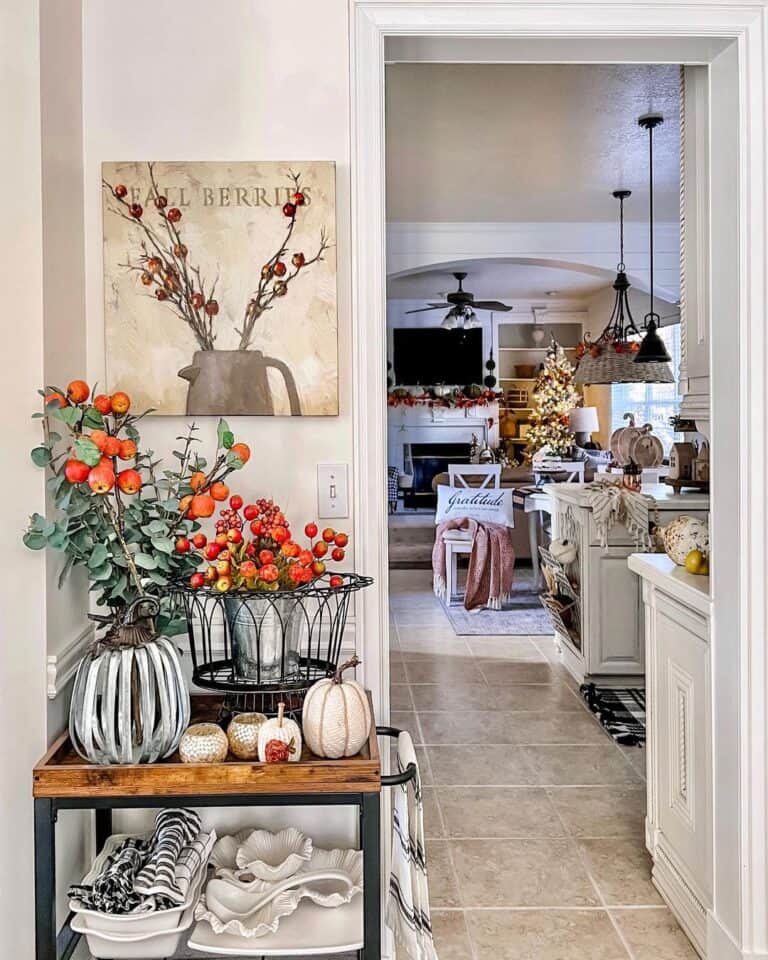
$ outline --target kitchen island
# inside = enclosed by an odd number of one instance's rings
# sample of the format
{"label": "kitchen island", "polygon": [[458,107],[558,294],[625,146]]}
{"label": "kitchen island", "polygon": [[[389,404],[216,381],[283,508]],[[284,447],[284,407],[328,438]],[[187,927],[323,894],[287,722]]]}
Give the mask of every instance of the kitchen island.
{"label": "kitchen island", "polygon": [[[640,582],[627,565],[627,558],[639,549],[632,536],[623,524],[616,524],[608,533],[607,546],[603,546],[589,500],[589,484],[559,483],[544,487],[552,502],[552,538],[573,541],[577,552],[576,559],[566,569],[567,576],[575,586],[579,606],[578,629],[557,632],[563,664],[580,684],[593,682],[603,686],[643,686],[645,663],[643,635],[643,610]],[[665,484],[645,485],[642,492],[653,498],[655,504],[649,511],[649,521],[665,526],[679,516],[686,515],[707,519],[710,495],[698,492],[676,492]]]}

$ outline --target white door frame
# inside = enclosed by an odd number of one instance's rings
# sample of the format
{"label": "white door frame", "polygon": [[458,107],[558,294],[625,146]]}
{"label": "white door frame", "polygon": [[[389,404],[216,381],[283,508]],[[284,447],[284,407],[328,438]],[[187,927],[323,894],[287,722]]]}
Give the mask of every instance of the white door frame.
{"label": "white door frame", "polygon": [[[694,40],[735,40],[738,58],[738,200],[738,290],[728,316],[713,313],[713,341],[731,350],[740,375],[738,386],[713,367],[713,479],[730,477],[731,497],[713,500],[715,545],[719,527],[738,531],[738,541],[727,535],[729,558],[713,557],[713,591],[715,604],[713,738],[715,759],[714,904],[707,920],[710,960],[768,960],[768,660],[765,649],[768,626],[768,552],[765,547],[768,518],[768,447],[764,430],[768,417],[766,320],[768,316],[766,206],[768,175],[766,144],[766,77],[768,73],[768,0],[667,0],[663,3],[640,0],[456,0],[450,1],[349,0],[351,33],[353,298],[356,507],[360,568],[377,579],[377,587],[361,594],[360,643],[380,717],[387,719],[389,674],[386,526],[384,487],[386,465],[386,359],[384,153],[384,44],[386,37],[479,38],[602,40],[660,43],[664,62],[709,63],[708,56],[690,56]],[[731,441],[717,445],[718,411],[732,410],[745,454],[734,459]],[[720,198],[714,190],[710,202],[724,215]],[[718,562],[730,575],[718,577]]]}

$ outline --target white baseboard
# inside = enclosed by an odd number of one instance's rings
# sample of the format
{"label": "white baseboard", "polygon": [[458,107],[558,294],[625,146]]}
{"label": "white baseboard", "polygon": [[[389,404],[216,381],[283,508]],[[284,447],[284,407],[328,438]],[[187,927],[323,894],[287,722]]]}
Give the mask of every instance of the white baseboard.
{"label": "white baseboard", "polygon": [[46,689],[48,698],[52,700],[62,691],[73,677],[93,635],[94,624],[87,624],[77,635],[58,652],[47,656],[46,665]]}
{"label": "white baseboard", "polygon": [[743,949],[737,944],[728,930],[724,927],[713,913],[709,910],[707,918],[707,943],[708,951],[707,956],[708,960],[768,960],[768,952],[761,951],[757,952]]}
{"label": "white baseboard", "polygon": [[729,932],[724,929],[713,913],[709,911],[707,915],[707,942],[708,960],[746,960],[746,956],[734,941]]}
{"label": "white baseboard", "polygon": [[708,953],[707,928],[708,904],[705,900],[705,896],[683,873],[665,847],[662,839],[655,846],[652,879],[654,884],[670,907],[700,956],[720,960],[718,954]]}

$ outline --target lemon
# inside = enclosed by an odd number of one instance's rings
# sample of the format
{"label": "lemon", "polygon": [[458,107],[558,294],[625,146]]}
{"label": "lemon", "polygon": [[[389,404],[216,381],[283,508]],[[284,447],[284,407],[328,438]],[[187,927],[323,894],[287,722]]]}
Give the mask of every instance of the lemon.
{"label": "lemon", "polygon": [[699,549],[694,549],[687,554],[684,565],[687,572],[697,575],[706,575],[709,571],[707,559],[703,553]]}

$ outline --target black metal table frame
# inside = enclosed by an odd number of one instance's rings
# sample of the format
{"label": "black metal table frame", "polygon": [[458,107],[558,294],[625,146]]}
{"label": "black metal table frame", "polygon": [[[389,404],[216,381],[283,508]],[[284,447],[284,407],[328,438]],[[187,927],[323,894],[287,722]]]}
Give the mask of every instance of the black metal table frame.
{"label": "black metal table frame", "polygon": [[34,799],[36,960],[69,960],[81,936],[70,928],[71,913],[59,931],[56,920],[56,824],[58,812],[65,809],[93,809],[95,816],[96,847],[99,852],[112,831],[112,813],[113,809],[189,806],[193,807],[345,805],[359,807],[359,841],[363,856],[363,885],[364,945],[358,952],[359,960],[381,960],[380,792],[362,792],[337,794],[271,794],[167,796],[65,797],[39,798]]}
{"label": "black metal table frame", "polygon": [[[196,807],[263,806],[357,806],[359,811],[359,845],[363,855],[363,947],[357,951],[359,960],[381,960],[381,911],[380,791],[319,794],[299,793],[273,794],[210,794],[174,796],[127,796],[99,797],[87,796],[34,798],[35,904],[36,960],[69,960],[81,936],[70,928],[71,912],[61,929],[57,929],[56,908],[56,826],[59,810],[92,809],[94,813],[96,850],[100,851],[112,831],[112,811],[116,809],[188,806]],[[416,774],[415,766],[411,765],[404,772],[380,777],[382,787],[404,784]],[[396,728],[379,726],[378,735],[395,738],[401,732]]]}

